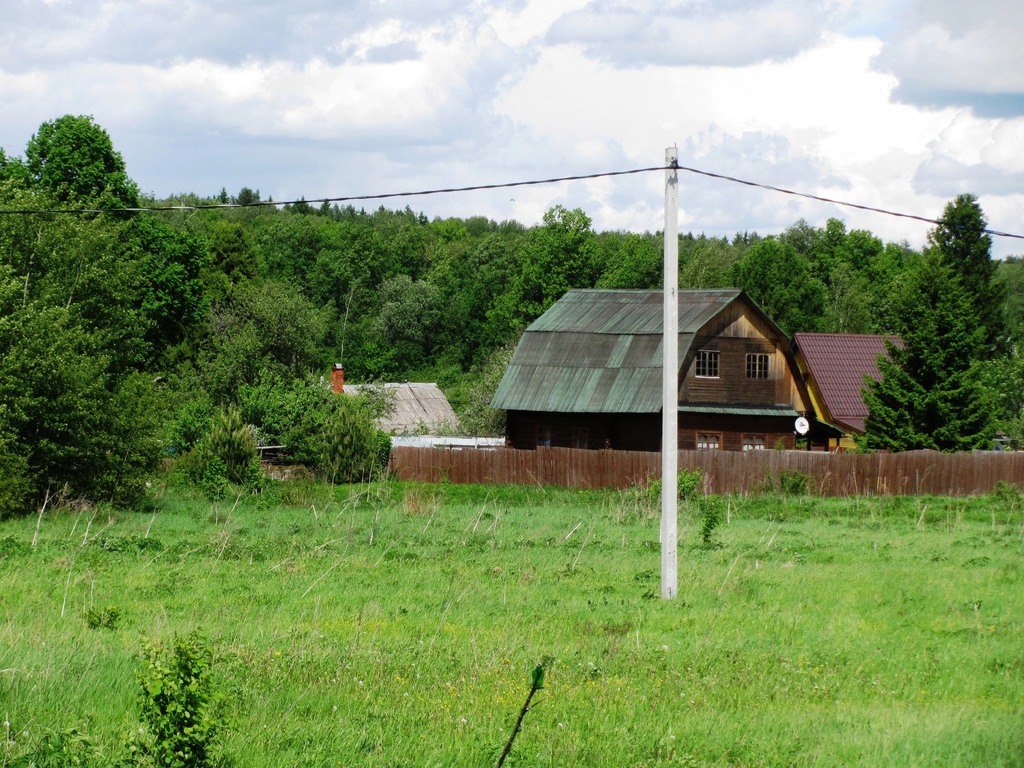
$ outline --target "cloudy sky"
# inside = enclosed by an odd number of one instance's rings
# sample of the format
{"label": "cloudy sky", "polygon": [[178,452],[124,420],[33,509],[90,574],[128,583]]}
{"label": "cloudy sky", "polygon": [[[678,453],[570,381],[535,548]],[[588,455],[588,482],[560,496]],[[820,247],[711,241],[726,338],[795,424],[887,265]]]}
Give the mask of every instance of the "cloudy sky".
{"label": "cloudy sky", "polygon": [[[8,0],[0,33],[0,147],[17,156],[41,123],[67,113],[92,115],[109,133],[141,190],[163,198],[186,191],[208,196],[248,186],[278,200],[400,192],[590,174],[662,165],[666,147],[676,145],[681,165],[860,204],[935,218],[958,192],[978,194],[992,228],[1024,232],[1024,11],[1019,0],[439,0]],[[598,229],[657,230],[664,227],[664,177],[660,172],[542,186],[395,200],[384,204],[442,216],[482,215],[533,224],[554,204],[583,208]],[[832,215],[889,239],[923,245],[928,225],[824,204],[685,173],[680,183],[680,230],[730,236],[738,231],[778,232],[801,218],[820,226]],[[1024,254],[1024,240],[995,239],[995,255]]]}

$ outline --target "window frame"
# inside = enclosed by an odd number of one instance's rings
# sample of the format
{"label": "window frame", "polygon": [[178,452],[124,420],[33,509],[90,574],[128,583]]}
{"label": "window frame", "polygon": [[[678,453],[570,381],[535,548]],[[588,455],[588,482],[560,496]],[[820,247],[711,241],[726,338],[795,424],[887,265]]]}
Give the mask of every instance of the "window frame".
{"label": "window frame", "polygon": [[[695,450],[721,450],[722,440],[723,435],[719,432],[697,432],[695,435]],[[712,441],[715,444],[711,445]]]}
{"label": "window frame", "polygon": [[705,349],[696,351],[694,362],[694,370],[696,378],[702,378],[715,379],[720,378],[720,357],[719,350],[715,349]]}
{"label": "window frame", "polygon": [[742,436],[742,451],[757,450],[762,450],[766,449],[767,435],[763,433],[744,433]]}
{"label": "window frame", "polygon": [[745,362],[746,378],[756,380],[767,380],[770,376],[770,354],[757,352],[753,353],[747,352]]}

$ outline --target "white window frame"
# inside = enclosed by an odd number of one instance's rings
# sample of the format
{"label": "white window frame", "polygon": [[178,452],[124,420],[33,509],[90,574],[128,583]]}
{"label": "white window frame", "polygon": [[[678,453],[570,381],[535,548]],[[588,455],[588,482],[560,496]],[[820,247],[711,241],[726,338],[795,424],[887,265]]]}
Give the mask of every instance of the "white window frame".
{"label": "white window frame", "polygon": [[708,350],[697,350],[695,358],[695,376],[701,378],[720,378],[720,369],[719,350]]}

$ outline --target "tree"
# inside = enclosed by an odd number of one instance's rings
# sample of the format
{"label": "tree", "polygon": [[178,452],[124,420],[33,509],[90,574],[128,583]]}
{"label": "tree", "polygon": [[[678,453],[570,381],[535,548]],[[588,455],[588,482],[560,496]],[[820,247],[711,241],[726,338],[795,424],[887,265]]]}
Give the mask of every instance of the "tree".
{"label": "tree", "polygon": [[[723,238],[707,238],[702,235],[694,240],[683,252],[679,270],[679,278],[680,288],[691,289],[708,289],[729,287],[731,284],[729,278],[730,272],[746,251],[746,246],[739,244],[731,244]],[[651,287],[661,287],[660,278],[657,285]]]}
{"label": "tree", "polygon": [[91,116],[76,116],[66,115],[53,121],[43,123],[28,143],[26,150],[26,167],[33,186],[48,193],[60,202],[75,205],[89,204],[101,207],[135,207],[138,202],[138,189],[128,176],[122,156],[114,150],[112,142],[106,131],[96,124]]}
{"label": "tree", "polygon": [[1018,450],[1024,447],[1024,349],[1014,344],[1006,354],[986,363],[983,369],[984,382],[996,405],[995,419],[997,429],[1007,437],[1014,448]]}
{"label": "tree", "polygon": [[0,401],[5,404],[0,432],[8,435],[7,449],[24,458],[28,493],[24,504],[41,503],[49,490],[54,493],[65,487],[69,495],[94,501],[107,500],[130,506],[143,498],[145,477],[154,469],[159,457],[159,412],[151,377],[117,368],[102,350],[102,341],[79,325],[68,308],[31,305],[7,315],[0,333]]}
{"label": "tree", "polygon": [[300,378],[324,365],[324,348],[329,310],[316,308],[292,285],[280,281],[269,280],[259,283],[244,283],[237,287],[231,298],[212,305],[206,338],[198,356],[198,369],[206,389],[215,403],[223,405],[233,402],[240,386],[262,380]]}
{"label": "tree", "polygon": [[986,359],[993,357],[1005,346],[1005,326],[1001,312],[1006,289],[995,278],[998,265],[991,258],[991,238],[985,231],[987,223],[976,196],[962,194],[946,205],[939,224],[929,235],[929,242],[944,264],[950,267],[970,300],[976,325],[982,330],[982,340],[976,355]]}
{"label": "tree", "polygon": [[[645,289],[661,287],[663,279],[663,255],[660,245],[660,241],[649,235],[640,235],[631,233],[618,236],[618,241],[605,258],[607,262],[603,273],[596,283],[598,288]],[[601,241],[609,239],[606,234]]]}
{"label": "tree", "polygon": [[998,264],[997,277],[1003,284],[1006,290],[1006,297],[1003,303],[1004,318],[1010,343],[1024,348],[1024,257],[1008,257]]}
{"label": "tree", "polygon": [[147,338],[156,357],[169,346],[180,343],[203,319],[207,306],[202,277],[208,262],[208,255],[197,238],[188,233],[177,231],[155,218],[147,216],[133,219],[125,224],[125,241],[131,248],[126,255],[137,263],[137,275],[140,282],[138,304],[147,322]]}
{"label": "tree", "polygon": [[591,227],[591,220],[579,209],[569,210],[559,205],[544,213],[544,225],[531,230],[523,242],[519,258],[521,269],[512,292],[504,296],[499,311],[505,315],[510,331],[518,331],[546,310],[569,289],[592,286],[597,276],[595,236]]}
{"label": "tree", "polygon": [[[0,404],[0,462],[19,479],[13,490],[6,484],[7,513],[22,511],[64,489],[73,497],[130,505],[142,499],[147,474],[154,469],[160,455],[158,406],[152,376],[141,373],[148,360],[147,332],[151,325],[144,311],[144,286],[137,259],[125,231],[125,223],[105,217],[25,217],[0,219]],[[5,202],[31,208],[46,203],[46,194],[13,184],[3,186]]]}
{"label": "tree", "polygon": [[732,271],[734,284],[744,289],[752,299],[787,333],[818,330],[824,311],[827,293],[824,285],[810,273],[808,262],[787,242],[771,236],[754,242],[744,258],[735,265]]}
{"label": "tree", "polygon": [[405,274],[386,279],[380,289],[381,305],[379,319],[379,336],[386,346],[393,350],[398,364],[407,371],[422,367],[429,362],[445,310],[441,303],[438,289],[428,282],[412,279]]}
{"label": "tree", "polygon": [[963,294],[960,283],[936,253],[925,258],[897,299],[897,315],[901,321],[900,333],[904,346],[887,345],[888,357],[879,360],[881,380],[869,382],[864,396],[870,411],[866,421],[865,443],[868,448],[893,450],[930,449],[946,451],[968,450],[988,445],[992,435],[992,402],[980,381],[980,370],[974,360],[984,332],[974,321],[972,300]]}

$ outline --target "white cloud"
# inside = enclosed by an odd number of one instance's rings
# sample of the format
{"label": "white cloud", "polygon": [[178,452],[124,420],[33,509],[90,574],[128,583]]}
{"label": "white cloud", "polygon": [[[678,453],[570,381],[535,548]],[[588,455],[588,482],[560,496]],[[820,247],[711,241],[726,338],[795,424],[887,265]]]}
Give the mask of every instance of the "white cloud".
{"label": "white cloud", "polygon": [[1024,48],[1020,44],[1020,31],[1024,26],[1024,6],[1014,0],[980,0],[971,3],[953,2],[946,0],[918,0],[907,11],[902,24],[889,35],[877,65],[896,74],[900,84],[895,95],[906,102],[930,106],[965,105],[982,115],[997,116],[1024,115]]}
{"label": "white cloud", "polygon": [[[66,113],[91,114],[108,130],[140,186],[159,195],[249,186],[280,199],[483,184],[661,165],[665,146],[678,143],[683,165],[883,208],[936,217],[952,191],[972,187],[996,228],[1012,230],[1024,219],[1024,103],[1024,50],[1015,39],[1024,12],[1008,1],[984,0],[983,5],[905,0],[661,0],[469,0],[353,2],[253,0],[157,0],[128,4],[98,0],[14,4],[0,30],[0,146],[17,155],[40,123]],[[661,172],[603,180],[394,201],[436,215],[484,215],[533,223],[554,203],[583,208],[599,228],[658,229],[663,225]],[[688,174],[681,199],[683,227],[725,236],[743,230],[779,231],[803,216],[816,225],[835,215],[887,238],[921,244],[928,227]],[[997,241],[997,252],[1023,252],[1015,243]]]}

